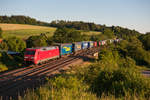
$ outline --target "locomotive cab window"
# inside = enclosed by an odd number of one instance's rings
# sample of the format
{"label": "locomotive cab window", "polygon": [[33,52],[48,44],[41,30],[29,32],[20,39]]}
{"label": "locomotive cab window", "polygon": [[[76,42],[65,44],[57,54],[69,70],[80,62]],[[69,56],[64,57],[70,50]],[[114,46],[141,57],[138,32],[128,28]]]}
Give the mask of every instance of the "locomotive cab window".
{"label": "locomotive cab window", "polygon": [[26,50],[25,55],[34,55],[35,53],[35,51],[27,51]]}

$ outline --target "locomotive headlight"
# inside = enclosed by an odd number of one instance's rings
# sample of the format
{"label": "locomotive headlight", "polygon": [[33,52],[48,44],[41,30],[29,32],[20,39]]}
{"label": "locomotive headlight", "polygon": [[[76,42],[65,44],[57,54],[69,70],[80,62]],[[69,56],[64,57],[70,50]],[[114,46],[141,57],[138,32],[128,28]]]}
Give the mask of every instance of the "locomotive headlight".
{"label": "locomotive headlight", "polygon": [[23,58],[27,58],[29,57],[25,57]]}

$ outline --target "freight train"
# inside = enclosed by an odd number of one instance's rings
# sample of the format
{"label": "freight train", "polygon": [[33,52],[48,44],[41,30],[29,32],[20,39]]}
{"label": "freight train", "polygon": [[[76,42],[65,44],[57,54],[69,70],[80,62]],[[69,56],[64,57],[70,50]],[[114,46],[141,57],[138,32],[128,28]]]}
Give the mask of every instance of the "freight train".
{"label": "freight train", "polygon": [[108,43],[114,43],[114,42],[116,43],[120,41],[122,39],[108,39],[110,40],[94,41],[85,41],[81,42],[69,43],[57,43],[53,46],[45,47],[27,48],[26,49],[25,53],[24,54],[24,59],[25,63],[39,64],[40,63],[47,61],[51,59],[56,59],[62,57],[62,56],[77,52],[81,50],[87,49],[90,48],[94,48],[99,46],[106,45]]}

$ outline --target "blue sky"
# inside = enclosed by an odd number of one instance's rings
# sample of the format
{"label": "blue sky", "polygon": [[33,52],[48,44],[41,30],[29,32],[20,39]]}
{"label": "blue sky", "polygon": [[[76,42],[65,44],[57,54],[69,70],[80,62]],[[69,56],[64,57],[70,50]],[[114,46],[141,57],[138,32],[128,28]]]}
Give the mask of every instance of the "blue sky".
{"label": "blue sky", "polygon": [[0,0],[0,15],[24,15],[32,17],[37,19],[38,20],[49,22],[53,20],[75,20],[80,21],[93,22],[99,24],[104,24],[110,26],[114,25],[116,26],[120,26],[136,30],[144,33],[146,32],[150,32],[150,0]]}

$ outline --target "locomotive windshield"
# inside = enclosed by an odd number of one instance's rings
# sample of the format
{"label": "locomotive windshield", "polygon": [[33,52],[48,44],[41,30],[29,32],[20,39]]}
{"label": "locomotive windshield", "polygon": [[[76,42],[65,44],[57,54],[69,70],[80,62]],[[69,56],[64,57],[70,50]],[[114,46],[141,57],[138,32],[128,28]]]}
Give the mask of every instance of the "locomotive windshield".
{"label": "locomotive windshield", "polygon": [[35,53],[35,51],[27,51],[26,50],[25,55],[34,55]]}

